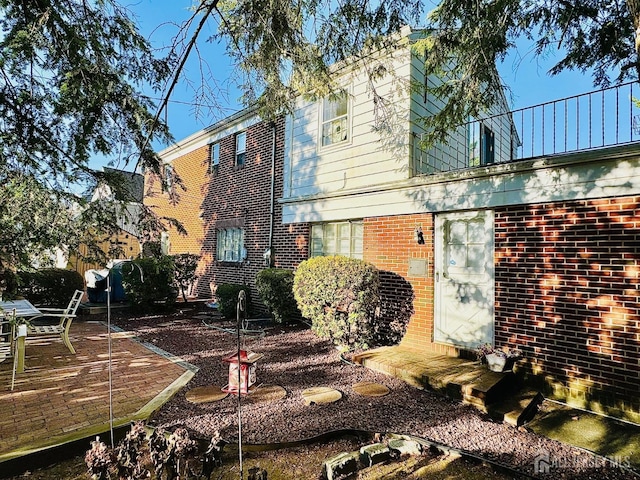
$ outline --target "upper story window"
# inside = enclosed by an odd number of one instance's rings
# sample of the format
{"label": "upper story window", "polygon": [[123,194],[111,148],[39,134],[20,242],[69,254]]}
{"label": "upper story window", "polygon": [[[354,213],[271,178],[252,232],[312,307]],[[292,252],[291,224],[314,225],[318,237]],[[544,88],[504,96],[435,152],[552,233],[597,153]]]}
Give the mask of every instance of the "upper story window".
{"label": "upper story window", "polygon": [[210,146],[210,152],[211,170],[213,173],[217,173],[219,167],[220,157],[220,143],[215,143]]}
{"label": "upper story window", "polygon": [[328,97],[323,99],[322,114],[322,146],[334,145],[349,140],[348,95],[344,92],[336,97]]}
{"label": "upper story window", "polygon": [[240,228],[226,228],[217,230],[217,253],[216,257],[218,261],[229,262],[242,262],[246,257],[246,252],[244,244],[244,229]]}
{"label": "upper story window", "polygon": [[339,255],[361,259],[363,258],[363,225],[362,221],[347,221],[345,222],[332,222],[313,225],[311,231],[310,256],[318,256]]}
{"label": "upper story window", "polygon": [[238,166],[242,166],[245,164],[246,146],[246,132],[239,132],[236,136],[235,165]]}

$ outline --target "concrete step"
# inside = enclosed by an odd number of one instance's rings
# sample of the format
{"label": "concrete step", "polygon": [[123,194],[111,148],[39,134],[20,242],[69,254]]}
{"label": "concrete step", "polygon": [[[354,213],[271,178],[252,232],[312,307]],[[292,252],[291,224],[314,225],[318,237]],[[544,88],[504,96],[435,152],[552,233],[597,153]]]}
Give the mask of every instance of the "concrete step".
{"label": "concrete step", "polygon": [[494,420],[499,421],[515,426],[520,426],[532,420],[535,416],[541,403],[545,400],[543,396],[538,390],[524,389],[513,393],[500,400],[498,400],[488,406],[487,412]]}
{"label": "concrete step", "polygon": [[478,362],[430,352],[419,352],[398,346],[367,351],[354,356],[354,361],[366,367],[401,379],[418,388],[429,388],[444,394],[452,398],[475,406],[486,413],[490,404],[506,398],[517,390],[517,380],[512,372],[501,373],[493,372]]}

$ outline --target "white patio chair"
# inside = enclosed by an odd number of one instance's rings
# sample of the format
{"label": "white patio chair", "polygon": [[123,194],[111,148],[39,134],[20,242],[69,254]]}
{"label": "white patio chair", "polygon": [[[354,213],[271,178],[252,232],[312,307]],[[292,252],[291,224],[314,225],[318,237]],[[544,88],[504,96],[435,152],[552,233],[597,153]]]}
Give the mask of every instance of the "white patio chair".
{"label": "white patio chair", "polygon": [[14,389],[16,372],[18,359],[16,349],[17,344],[15,337],[15,308],[11,312],[5,311],[0,311],[0,363],[1,363],[8,359],[11,359],[13,364],[12,369],[11,391]]}
{"label": "white patio chair", "polygon": [[31,325],[28,330],[28,336],[54,336],[59,335],[69,350],[72,354],[76,353],[69,339],[69,332],[72,321],[76,316],[76,312],[79,306],[84,293],[82,290],[76,290],[71,299],[68,305],[65,309],[47,308],[38,308],[43,314],[29,320],[39,320],[43,318],[60,318],[59,323],[52,325]]}

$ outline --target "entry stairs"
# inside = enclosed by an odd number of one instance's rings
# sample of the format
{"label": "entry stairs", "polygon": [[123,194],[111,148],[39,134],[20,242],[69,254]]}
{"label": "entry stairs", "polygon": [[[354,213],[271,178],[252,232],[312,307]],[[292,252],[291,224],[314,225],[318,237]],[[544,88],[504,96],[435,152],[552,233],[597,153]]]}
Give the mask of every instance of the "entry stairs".
{"label": "entry stairs", "polygon": [[424,352],[398,345],[365,351],[354,356],[354,361],[365,367],[400,379],[417,388],[430,389],[467,404],[471,405],[488,414],[497,421],[502,421],[518,427],[534,417],[539,405],[544,399],[540,393],[532,390],[521,390],[517,378],[513,372],[500,373],[491,371],[479,362],[426,351]]}

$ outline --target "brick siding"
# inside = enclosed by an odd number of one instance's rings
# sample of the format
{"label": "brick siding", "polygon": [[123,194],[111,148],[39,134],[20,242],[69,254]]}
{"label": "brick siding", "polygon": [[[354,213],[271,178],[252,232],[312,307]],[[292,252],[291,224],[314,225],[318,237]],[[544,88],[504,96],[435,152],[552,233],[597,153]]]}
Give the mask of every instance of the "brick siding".
{"label": "brick siding", "polygon": [[[382,315],[389,320],[408,324],[402,343],[408,347],[423,350],[427,349],[432,350],[440,348],[432,343],[433,331],[433,214],[415,214],[413,215],[391,216],[368,218],[364,219],[364,260],[374,264],[381,272],[381,283]],[[425,259],[428,263],[426,275],[409,275],[410,259]],[[415,231],[419,226],[422,230],[425,244],[418,244],[415,238]]]}
{"label": "brick siding", "polygon": [[623,198],[516,206],[497,210],[495,218],[496,238],[496,345],[518,345],[524,350],[530,372],[542,377],[551,375],[558,394],[589,406],[593,402],[638,410],[640,406],[638,395],[640,381],[640,307],[638,300],[640,281],[640,196]]}
{"label": "brick siding", "polygon": [[[203,211],[206,227],[203,249],[209,258],[216,259],[216,226],[226,221],[237,221],[244,225],[247,260],[239,264],[227,264],[215,261],[209,262],[200,282],[214,287],[222,283],[246,284],[251,287],[252,302],[257,311],[264,314],[265,310],[259,299],[255,284],[256,273],[265,268],[263,255],[269,246],[271,178],[271,163],[273,144],[273,131],[270,123],[262,122],[248,128],[245,163],[242,167],[235,167],[235,136],[231,135],[221,141],[219,169],[208,186],[204,196]],[[275,266],[281,268],[293,268],[308,256],[307,242],[309,227],[305,223],[292,226],[282,225],[282,208],[276,200],[282,197],[283,181],[284,119],[276,121],[276,151],[274,240]]]}
{"label": "brick siding", "polygon": [[[250,293],[256,314],[266,314],[266,310],[260,301],[255,286],[256,273],[265,267],[263,255],[269,244],[271,180],[271,163],[273,143],[273,130],[270,123],[260,122],[247,129],[245,165],[238,168],[235,164],[235,134],[224,137],[220,142],[220,162],[216,172],[211,172],[209,167],[210,147],[203,147],[172,161],[175,172],[181,177],[185,191],[178,191],[181,199],[173,206],[164,195],[154,199],[156,213],[176,218],[184,224],[188,231],[188,236],[179,236],[175,230],[170,231],[171,253],[197,253],[202,257],[196,289],[198,296],[209,299],[219,284],[226,283],[245,284],[250,286]],[[277,201],[283,194],[284,119],[276,121],[276,157],[273,241],[274,249],[274,266],[292,269],[308,256],[308,224],[282,225],[282,207]],[[230,225],[244,227],[247,256],[246,261],[237,263],[216,261],[216,230]]]}

